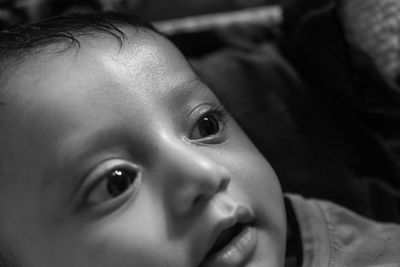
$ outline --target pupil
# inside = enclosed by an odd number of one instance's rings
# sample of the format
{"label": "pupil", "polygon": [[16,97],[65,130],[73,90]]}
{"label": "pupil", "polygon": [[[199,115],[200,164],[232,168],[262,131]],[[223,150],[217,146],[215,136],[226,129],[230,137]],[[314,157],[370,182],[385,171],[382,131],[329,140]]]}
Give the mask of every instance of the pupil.
{"label": "pupil", "polygon": [[128,172],[127,171],[115,170],[109,176],[107,180],[107,190],[109,194],[113,197],[115,197],[121,194],[127,190],[131,185],[134,181],[136,176],[136,173]]}
{"label": "pupil", "polygon": [[213,117],[212,116],[209,116],[202,118],[201,122],[200,120],[199,131],[200,135],[203,137],[211,135],[218,133],[219,129],[219,125],[217,120]]}

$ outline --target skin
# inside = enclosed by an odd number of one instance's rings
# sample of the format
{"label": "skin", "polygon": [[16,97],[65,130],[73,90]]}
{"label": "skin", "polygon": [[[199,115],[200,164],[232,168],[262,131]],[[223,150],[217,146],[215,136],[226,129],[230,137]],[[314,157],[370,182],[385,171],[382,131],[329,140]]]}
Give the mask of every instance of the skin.
{"label": "skin", "polygon": [[[220,104],[209,88],[198,79],[182,55],[169,41],[154,33],[141,30],[130,35],[126,29],[128,39],[122,46],[111,36],[81,37],[80,49],[72,48],[62,53],[42,53],[25,61],[7,80],[5,102],[0,115],[1,176],[0,201],[0,237],[6,247],[17,254],[23,266],[30,267],[72,266],[77,267],[99,266],[108,267],[147,266],[198,267],[213,243],[217,223],[227,217],[239,206],[245,207],[253,216],[257,239],[257,248],[245,265],[249,267],[283,266],[286,235],[286,222],[281,189],[274,171],[232,118],[213,115],[219,126],[218,133],[207,136],[199,135],[199,121],[204,114],[214,114],[209,110]],[[136,175],[133,184],[122,194],[113,198],[106,190],[106,174],[115,169],[124,169]]]}

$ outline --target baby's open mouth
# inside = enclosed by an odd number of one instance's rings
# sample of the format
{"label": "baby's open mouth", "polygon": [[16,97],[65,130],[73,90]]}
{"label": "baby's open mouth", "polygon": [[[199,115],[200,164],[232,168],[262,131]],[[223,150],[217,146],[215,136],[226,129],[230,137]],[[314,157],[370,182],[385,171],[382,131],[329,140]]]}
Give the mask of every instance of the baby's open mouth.
{"label": "baby's open mouth", "polygon": [[247,224],[238,223],[221,232],[214,244],[211,248],[207,254],[205,258],[207,259],[211,258],[226,246],[237,236],[243,231],[246,225]]}
{"label": "baby's open mouth", "polygon": [[216,229],[218,232],[212,236],[215,240],[208,251],[200,264],[201,267],[235,267],[242,266],[251,259],[256,250],[258,241],[258,231],[254,224],[254,217],[249,210],[243,207],[239,207],[235,212],[234,216],[229,217],[222,220],[217,224]]}
{"label": "baby's open mouth", "polygon": [[222,231],[217,238],[213,246],[211,247],[200,266],[203,267],[218,267],[222,266],[229,267],[234,267],[241,266],[250,259],[257,247],[257,232],[256,228],[249,224],[241,223],[237,223],[232,226]]}

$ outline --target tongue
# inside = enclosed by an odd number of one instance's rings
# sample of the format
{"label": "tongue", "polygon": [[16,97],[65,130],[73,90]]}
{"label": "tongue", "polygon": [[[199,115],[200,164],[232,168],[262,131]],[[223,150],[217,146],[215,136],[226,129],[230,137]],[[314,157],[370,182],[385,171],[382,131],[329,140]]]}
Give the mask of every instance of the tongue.
{"label": "tongue", "polygon": [[208,254],[210,256],[214,254],[224,247],[240,233],[243,229],[244,225],[240,224],[235,224],[235,225],[225,230],[220,234],[212,248],[210,250]]}

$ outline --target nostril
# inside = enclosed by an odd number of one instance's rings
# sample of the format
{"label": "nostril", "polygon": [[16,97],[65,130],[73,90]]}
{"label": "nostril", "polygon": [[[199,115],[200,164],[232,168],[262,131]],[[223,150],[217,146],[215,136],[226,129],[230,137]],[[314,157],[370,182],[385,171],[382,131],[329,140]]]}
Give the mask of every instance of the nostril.
{"label": "nostril", "polygon": [[200,195],[196,197],[193,202],[193,205],[199,205],[203,200],[204,202],[205,197],[202,195]]}
{"label": "nostril", "polygon": [[210,192],[209,194],[200,194],[194,198],[193,203],[195,205],[197,205],[207,201],[214,196],[214,195],[218,193],[226,190],[230,182],[230,179],[226,178],[227,179],[222,179],[220,183],[214,192]]}
{"label": "nostril", "polygon": [[218,192],[225,191],[227,189],[230,182],[230,179],[228,178],[226,178],[222,180],[218,188]]}

